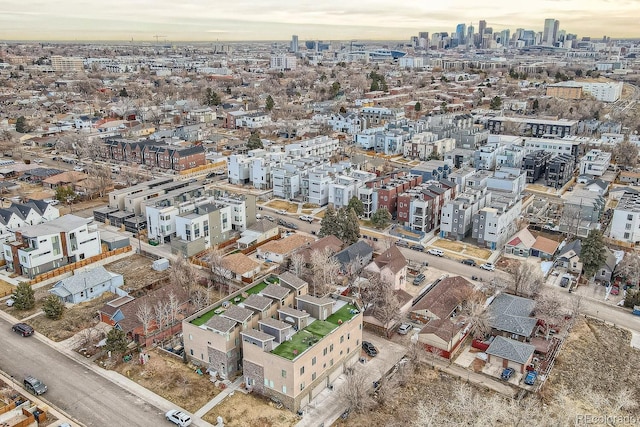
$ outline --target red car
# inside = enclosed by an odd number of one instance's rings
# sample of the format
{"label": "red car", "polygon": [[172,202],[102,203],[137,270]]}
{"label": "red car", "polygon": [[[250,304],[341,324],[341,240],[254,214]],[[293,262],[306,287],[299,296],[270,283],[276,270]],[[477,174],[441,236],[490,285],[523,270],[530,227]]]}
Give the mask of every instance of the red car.
{"label": "red car", "polygon": [[615,287],[612,287],[611,291],[611,295],[619,295],[619,288],[617,286],[613,286]]}

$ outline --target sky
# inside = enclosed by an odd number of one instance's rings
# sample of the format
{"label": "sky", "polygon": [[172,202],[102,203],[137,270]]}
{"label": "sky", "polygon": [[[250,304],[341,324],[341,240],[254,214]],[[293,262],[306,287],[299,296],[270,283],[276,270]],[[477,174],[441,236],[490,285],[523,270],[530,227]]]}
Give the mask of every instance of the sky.
{"label": "sky", "polygon": [[208,0],[1,0],[0,5],[0,40],[114,40],[155,41],[155,35],[166,41],[199,41],[286,40],[296,33],[301,40],[407,40],[419,31],[437,32],[442,31],[453,32],[457,23],[473,24],[477,30],[479,20],[483,19],[495,30],[523,28],[542,32],[545,17],[560,20],[560,28],[579,36],[632,38],[640,36],[637,24],[640,17],[640,0],[539,0],[535,2],[512,0],[453,0],[438,2],[431,0],[234,0],[230,1]]}

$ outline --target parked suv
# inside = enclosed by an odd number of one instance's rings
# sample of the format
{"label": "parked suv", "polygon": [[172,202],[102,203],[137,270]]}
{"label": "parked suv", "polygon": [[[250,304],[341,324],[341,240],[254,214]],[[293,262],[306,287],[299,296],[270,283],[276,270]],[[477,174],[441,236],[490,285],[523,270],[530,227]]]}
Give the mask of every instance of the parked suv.
{"label": "parked suv", "polygon": [[419,244],[413,244],[415,245],[411,245],[410,248],[412,250],[414,250],[422,252],[425,250],[424,246],[423,246]]}
{"label": "parked suv", "polygon": [[461,261],[463,264],[471,266],[476,266],[476,262],[474,260],[470,259],[465,259]]}
{"label": "parked suv", "polygon": [[300,220],[305,221],[309,223],[312,223],[314,219],[312,216],[306,215],[303,215],[299,216],[299,218]]}
{"label": "parked suv", "polygon": [[14,325],[13,324],[12,330],[17,333],[23,336],[24,337],[30,336],[34,334],[34,329],[30,326],[24,323],[18,323]]}
{"label": "parked suv", "polygon": [[415,277],[413,281],[413,285],[420,285],[425,279],[426,278],[424,274],[420,273]]}
{"label": "parked suv", "polygon": [[444,253],[442,250],[438,249],[431,248],[433,249],[429,249],[427,252],[432,255],[441,257],[445,254]]}
{"label": "parked suv", "polygon": [[489,263],[485,263],[480,266],[481,270],[482,269],[493,272],[495,270],[495,266],[493,264]]}
{"label": "parked suv", "polygon": [[365,352],[365,353],[371,357],[375,357],[378,353],[378,351],[375,346],[371,343],[367,341],[363,341],[362,344],[362,348]]}
{"label": "parked suv", "polygon": [[186,427],[190,425],[192,421],[190,415],[175,409],[173,409],[168,411],[165,415],[166,419],[177,425],[181,427]]}
{"label": "parked suv", "polygon": [[570,285],[571,281],[571,276],[568,274],[564,274],[566,275],[563,275],[560,281],[560,286],[564,288],[565,288]]}
{"label": "parked suv", "polygon": [[514,373],[515,372],[513,368],[505,368],[502,373],[501,375],[501,379],[507,381],[511,378]]}
{"label": "parked suv", "polygon": [[27,376],[23,381],[25,389],[32,393],[36,395],[41,395],[45,393],[48,389],[46,385],[36,378],[31,376]]}
{"label": "parked suv", "polygon": [[526,376],[524,380],[524,383],[528,385],[534,385],[535,382],[537,378],[537,372],[533,371],[529,371]]}
{"label": "parked suv", "polygon": [[402,324],[401,324],[397,331],[399,333],[397,334],[405,335],[413,329],[412,325],[404,323]]}

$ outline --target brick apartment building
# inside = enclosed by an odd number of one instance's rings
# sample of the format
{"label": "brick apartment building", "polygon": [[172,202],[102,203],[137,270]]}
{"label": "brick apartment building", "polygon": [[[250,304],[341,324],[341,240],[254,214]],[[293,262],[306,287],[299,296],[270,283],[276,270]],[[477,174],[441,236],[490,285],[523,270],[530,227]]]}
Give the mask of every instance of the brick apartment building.
{"label": "brick apartment building", "polygon": [[98,153],[100,158],[145,165],[149,167],[155,167],[163,169],[182,171],[206,164],[205,151],[202,146],[181,147],[175,146],[169,146],[158,141],[148,140],[135,142],[119,139],[107,139],[100,145]]}
{"label": "brick apartment building", "polygon": [[394,218],[396,216],[398,205],[397,200],[399,195],[421,184],[422,182],[422,177],[418,175],[413,175],[403,172],[398,172],[376,178],[366,182],[364,187],[358,189],[358,197],[363,202],[364,208],[364,217],[369,218],[377,210],[385,206]]}
{"label": "brick apartment building", "polygon": [[447,180],[426,182],[408,191],[398,195],[398,199],[397,218],[400,223],[413,229],[427,233],[439,227],[442,208],[445,204],[456,197],[456,184]]}

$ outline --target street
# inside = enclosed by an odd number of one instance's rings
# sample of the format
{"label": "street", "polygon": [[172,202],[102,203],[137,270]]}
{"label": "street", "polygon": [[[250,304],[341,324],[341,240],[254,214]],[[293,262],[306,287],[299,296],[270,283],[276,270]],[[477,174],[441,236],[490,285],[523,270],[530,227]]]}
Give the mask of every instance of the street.
{"label": "street", "polygon": [[0,322],[0,338],[4,344],[0,356],[0,368],[21,383],[25,375],[33,375],[45,383],[49,390],[41,398],[64,411],[86,426],[155,426],[164,424],[164,414],[158,409],[148,404],[143,400],[74,361],[34,337],[24,338],[11,331],[11,324],[2,318]]}

